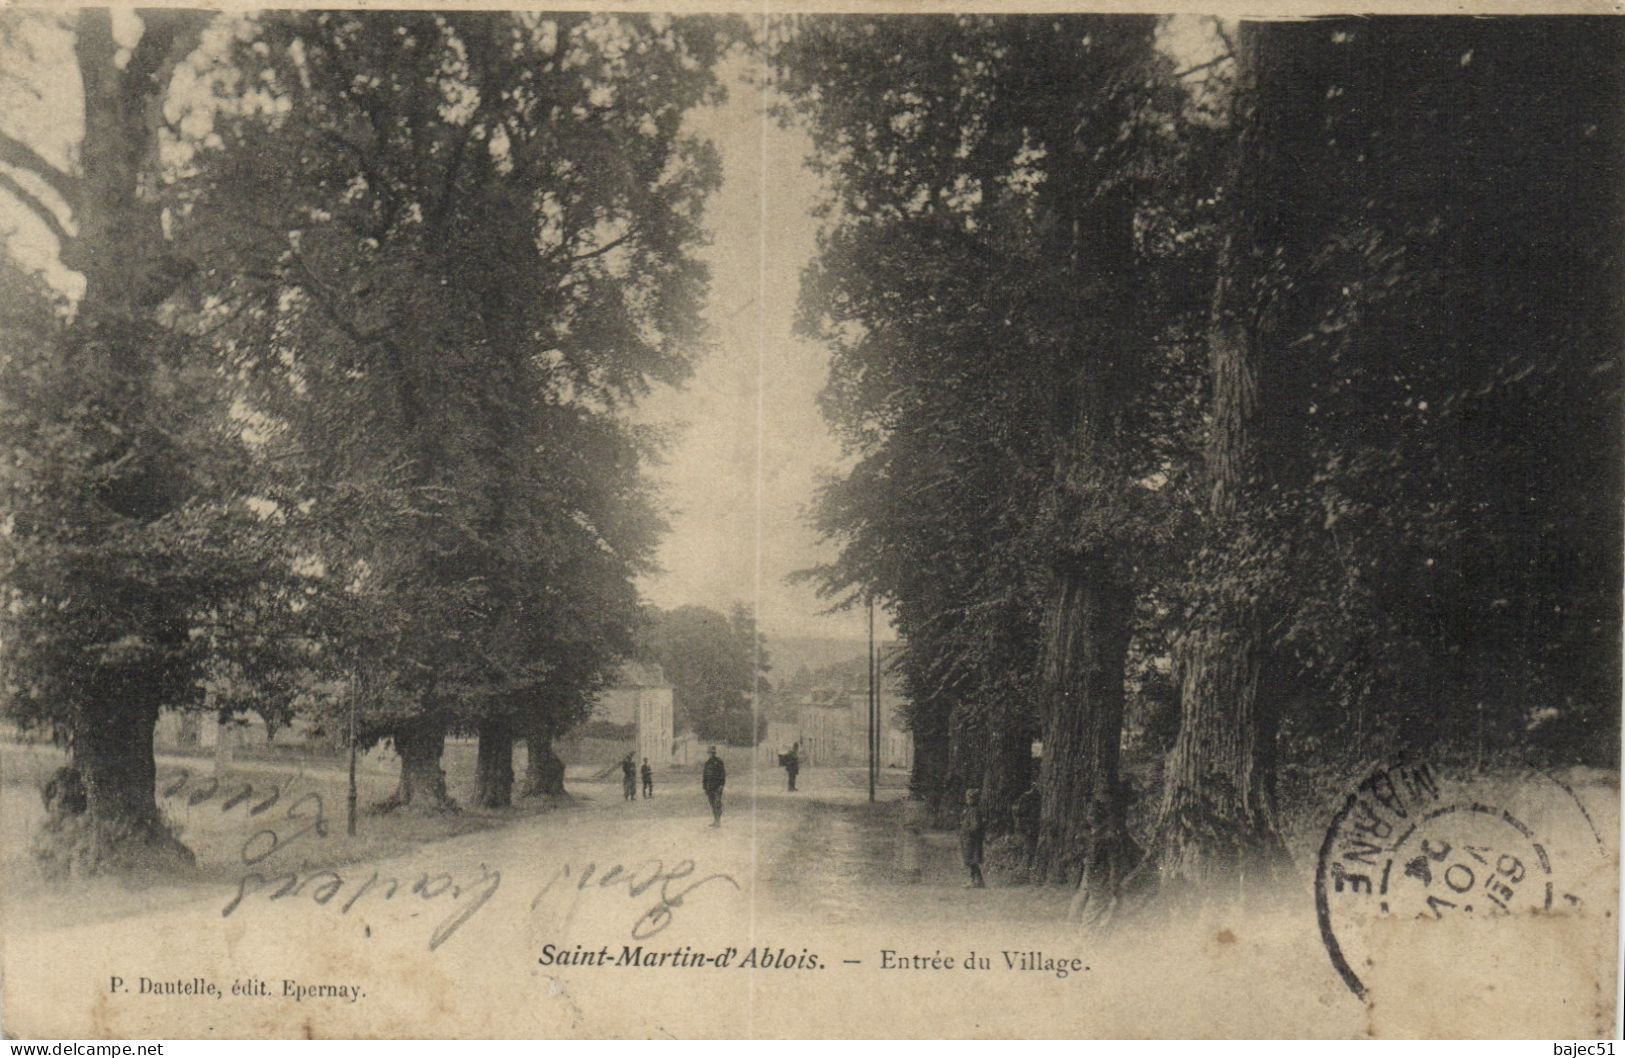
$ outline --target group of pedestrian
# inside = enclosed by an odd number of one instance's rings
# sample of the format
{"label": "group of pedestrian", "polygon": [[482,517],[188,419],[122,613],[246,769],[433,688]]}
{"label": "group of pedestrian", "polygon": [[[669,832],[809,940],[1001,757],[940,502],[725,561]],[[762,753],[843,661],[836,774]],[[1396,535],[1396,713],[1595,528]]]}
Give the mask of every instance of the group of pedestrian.
{"label": "group of pedestrian", "polygon": [[[959,823],[959,834],[962,861],[970,873],[966,887],[985,888],[982,868],[986,829],[986,822],[980,803],[980,791],[973,788],[965,791]],[[1015,832],[1023,841],[1026,865],[1030,868],[1036,860],[1040,798],[1036,786],[1025,791],[1010,807]],[[713,814],[712,827],[720,827],[723,807],[723,793],[726,783],[726,767],[713,744],[702,769],[701,785]],[[622,759],[623,791],[626,800],[637,800],[637,779],[641,774],[642,794],[645,799],[653,797],[653,770],[645,757],[640,770],[635,764],[635,755],[630,753]],[[798,744],[779,759],[787,772],[789,790],[793,792],[799,768]]]}
{"label": "group of pedestrian", "polygon": [[[634,754],[628,753],[621,762],[623,777],[623,795],[626,800],[636,800],[638,770],[634,763]],[[653,797],[653,771],[648,759],[644,757],[641,767],[642,796],[646,799]]]}
{"label": "group of pedestrian", "polygon": [[[980,803],[980,791],[973,788],[965,791],[959,823],[959,835],[962,860],[969,873],[967,887],[986,888],[982,868],[986,829],[986,822]],[[1026,791],[1010,806],[1015,833],[1023,840],[1026,865],[1030,868],[1036,862],[1040,797],[1035,785]],[[713,814],[712,827],[720,827],[723,807],[723,793],[726,783],[726,767],[713,744],[702,769],[701,785]],[[646,757],[639,770],[634,762],[635,754],[628,753],[622,761],[623,791],[626,800],[637,800],[636,779],[641,775],[643,798],[653,797],[653,771]],[[799,767],[799,743],[781,757],[781,765],[786,768],[789,790],[793,792]]]}
{"label": "group of pedestrian", "polygon": [[[968,888],[986,888],[982,868],[986,829],[986,822],[980,803],[980,791],[973,788],[965,791],[959,822],[959,835],[962,860],[969,873]],[[1035,863],[1041,802],[1037,788],[1033,785],[1011,805],[1013,830],[1022,839],[1025,862],[1029,868]],[[713,744],[702,769],[701,785],[713,815],[712,827],[720,827],[723,807],[723,793],[726,783],[726,767]],[[639,770],[634,762],[634,754],[628,753],[622,761],[623,791],[626,800],[637,800],[636,779],[641,775],[643,798],[653,797],[653,771],[646,757]],[[789,791],[795,791],[799,764],[799,743],[779,758],[787,773]]]}
{"label": "group of pedestrian", "polygon": [[[723,800],[722,796],[726,781],[726,768],[714,745],[709,747],[709,754],[702,770],[702,787],[713,814],[713,827],[720,827]],[[624,800],[637,801],[637,780],[641,777],[642,797],[646,799],[653,797],[653,771],[648,758],[644,758],[640,769],[635,763],[635,755],[629,752],[621,761]]]}

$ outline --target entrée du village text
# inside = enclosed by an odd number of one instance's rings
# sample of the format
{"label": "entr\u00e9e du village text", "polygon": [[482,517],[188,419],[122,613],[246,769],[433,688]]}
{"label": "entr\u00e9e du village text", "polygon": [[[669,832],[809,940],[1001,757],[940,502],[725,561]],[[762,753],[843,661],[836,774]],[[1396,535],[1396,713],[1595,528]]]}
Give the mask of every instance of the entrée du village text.
{"label": "entr\u00e9e du village text", "polygon": [[[622,945],[616,950],[607,945],[594,949],[582,945],[566,946],[549,943],[543,946],[538,962],[540,966],[672,969],[749,969],[824,970],[836,965],[803,946],[798,953],[786,948],[763,945],[744,949],[732,946],[709,952],[688,946],[665,950],[649,949],[641,945]],[[877,960],[848,958],[838,961],[842,967],[877,966],[883,970],[928,971],[968,970],[973,972],[999,970],[1051,974],[1061,980],[1091,969],[1081,957],[1052,955],[1041,950],[1014,951],[1002,949],[994,955],[979,954],[973,950],[962,956],[946,955],[939,950],[928,955],[881,948]]]}

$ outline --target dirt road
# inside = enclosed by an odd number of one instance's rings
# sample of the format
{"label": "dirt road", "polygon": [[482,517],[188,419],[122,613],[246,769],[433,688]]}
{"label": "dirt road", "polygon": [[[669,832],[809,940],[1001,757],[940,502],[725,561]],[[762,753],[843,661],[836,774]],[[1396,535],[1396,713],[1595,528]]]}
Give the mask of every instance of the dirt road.
{"label": "dirt road", "polygon": [[[626,804],[613,784],[578,787],[577,807],[426,845],[409,855],[333,868],[301,868],[321,839],[285,817],[252,847],[233,881],[155,891],[148,906],[111,919],[41,929],[15,901],[7,906],[3,968],[8,1032],[25,1036],[571,1036],[1025,1035],[1035,1031],[1100,1035],[1351,1035],[1387,1031],[1338,979],[1321,944],[1311,892],[1287,892],[1265,909],[1138,924],[1133,930],[1089,936],[1064,925],[1066,893],[1022,887],[963,890],[950,835],[903,842],[895,803],[874,805],[840,773],[813,770],[792,796],[777,773],[731,776],[722,828],[714,830],[696,776],[661,782],[655,798]],[[1586,1012],[1571,1012],[1553,1030],[1588,1023]]]}

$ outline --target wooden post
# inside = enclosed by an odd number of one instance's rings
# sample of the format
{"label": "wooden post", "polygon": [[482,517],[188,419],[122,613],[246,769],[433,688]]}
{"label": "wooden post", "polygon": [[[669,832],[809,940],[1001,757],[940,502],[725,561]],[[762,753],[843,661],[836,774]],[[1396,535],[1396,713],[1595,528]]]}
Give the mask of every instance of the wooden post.
{"label": "wooden post", "polygon": [[871,595],[868,607],[868,676],[869,690],[867,739],[868,745],[869,801],[873,803],[876,799],[876,743],[878,699],[878,688],[876,678],[874,604]]}
{"label": "wooden post", "polygon": [[357,778],[356,774],[357,762],[356,733],[357,689],[355,682],[352,678],[349,696],[348,743],[347,835],[353,838],[357,832]]}

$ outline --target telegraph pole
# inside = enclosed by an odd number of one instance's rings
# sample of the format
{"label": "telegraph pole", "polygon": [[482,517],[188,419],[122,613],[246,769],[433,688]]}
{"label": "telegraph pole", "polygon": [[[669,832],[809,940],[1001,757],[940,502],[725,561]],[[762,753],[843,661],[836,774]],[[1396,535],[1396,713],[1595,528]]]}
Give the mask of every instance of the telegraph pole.
{"label": "telegraph pole", "polygon": [[350,685],[348,727],[349,731],[347,814],[347,835],[354,837],[357,831],[357,790],[356,771],[357,761],[356,738],[356,719],[358,690],[357,681],[352,677]]}
{"label": "telegraph pole", "polygon": [[881,763],[882,754],[883,690],[881,649],[877,638],[874,649],[873,676],[875,691],[875,706],[872,736],[873,745],[872,762],[873,776],[872,783],[877,786]]}
{"label": "telegraph pole", "polygon": [[867,740],[868,744],[869,796],[870,803],[876,800],[877,747],[879,690],[876,674],[875,621],[873,596],[870,596],[868,606],[868,683],[869,687]]}

